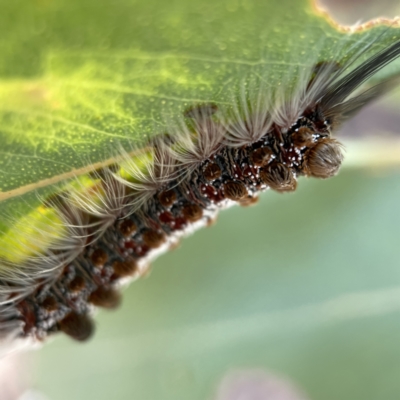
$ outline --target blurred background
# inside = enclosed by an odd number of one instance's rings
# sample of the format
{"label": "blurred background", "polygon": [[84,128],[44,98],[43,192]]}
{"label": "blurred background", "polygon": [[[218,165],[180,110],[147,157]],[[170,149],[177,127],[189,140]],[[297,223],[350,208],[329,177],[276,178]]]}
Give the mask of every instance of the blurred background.
{"label": "blurred background", "polygon": [[[245,208],[235,207],[222,213],[217,224],[183,241],[180,248],[163,256],[154,263],[150,276],[133,284],[125,291],[123,305],[117,312],[100,311],[96,318],[97,332],[93,340],[82,345],[60,336],[39,350],[7,357],[0,363],[0,399],[41,400],[78,400],[82,399],[189,400],[398,400],[400,396],[400,211],[400,141],[399,92],[393,94],[365,110],[345,126],[338,136],[347,147],[346,164],[338,177],[325,181],[301,179],[296,194],[265,193],[256,207]],[[400,13],[399,1],[323,0],[336,20],[349,24],[383,15],[391,18]],[[27,379],[14,379],[16,371]]]}

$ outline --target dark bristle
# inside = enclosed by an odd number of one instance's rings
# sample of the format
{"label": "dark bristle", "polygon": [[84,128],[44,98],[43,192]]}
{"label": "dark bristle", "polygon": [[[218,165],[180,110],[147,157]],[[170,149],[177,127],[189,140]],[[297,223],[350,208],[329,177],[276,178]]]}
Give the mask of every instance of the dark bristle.
{"label": "dark bristle", "polygon": [[318,102],[324,113],[328,113],[331,108],[343,102],[359,87],[377,72],[391,62],[400,56],[400,41],[397,42],[371,57],[341,79],[331,82],[321,97]]}

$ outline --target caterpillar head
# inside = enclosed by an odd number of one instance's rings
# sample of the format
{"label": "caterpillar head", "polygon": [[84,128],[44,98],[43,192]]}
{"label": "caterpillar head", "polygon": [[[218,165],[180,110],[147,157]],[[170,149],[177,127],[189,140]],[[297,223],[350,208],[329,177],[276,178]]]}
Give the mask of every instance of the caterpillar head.
{"label": "caterpillar head", "polygon": [[343,147],[341,143],[334,139],[329,137],[326,137],[319,140],[305,152],[303,166],[305,174],[308,176],[325,179],[333,176],[337,174],[342,163],[343,159]]}

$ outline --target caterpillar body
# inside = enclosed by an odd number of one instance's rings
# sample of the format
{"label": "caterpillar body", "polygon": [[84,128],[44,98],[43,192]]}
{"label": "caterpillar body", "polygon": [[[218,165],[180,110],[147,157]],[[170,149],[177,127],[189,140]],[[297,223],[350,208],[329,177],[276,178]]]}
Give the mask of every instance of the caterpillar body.
{"label": "caterpillar body", "polygon": [[[342,145],[332,137],[332,131],[366,104],[385,93],[397,83],[398,76],[361,91],[358,90],[371,76],[400,55],[400,42],[396,42],[354,68],[359,59],[360,53],[343,63],[324,62],[316,65],[300,80],[293,99],[285,99],[278,104],[265,93],[254,102],[244,89],[229,113],[221,113],[216,104],[196,104],[187,109],[178,128],[151,140],[148,147],[134,156],[121,149],[121,158],[112,165],[92,172],[89,185],[81,177],[65,191],[44,201],[42,213],[56,210],[57,218],[63,225],[63,234],[55,234],[46,251],[26,259],[18,272],[7,273],[7,267],[0,274],[1,301],[0,332],[5,337],[31,338],[41,341],[59,330],[79,341],[87,340],[95,330],[91,316],[94,307],[115,308],[120,302],[120,288],[124,283],[145,273],[150,261],[177,242],[183,236],[202,226],[212,223],[219,210],[234,204],[250,205],[256,202],[260,192],[270,189],[280,192],[290,192],[296,189],[298,176],[326,178],[336,175],[343,160]],[[38,229],[38,234],[43,234],[44,227]]]}

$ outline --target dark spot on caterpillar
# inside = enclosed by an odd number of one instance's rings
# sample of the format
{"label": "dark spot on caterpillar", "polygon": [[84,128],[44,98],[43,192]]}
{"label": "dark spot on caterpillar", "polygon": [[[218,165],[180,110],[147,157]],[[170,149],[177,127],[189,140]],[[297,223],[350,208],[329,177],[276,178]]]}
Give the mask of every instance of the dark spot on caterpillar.
{"label": "dark spot on caterpillar", "polygon": [[65,333],[72,338],[78,341],[85,341],[89,339],[92,335],[94,331],[94,326],[92,320],[86,315],[77,314],[76,312],[71,312],[59,322],[59,329]]}
{"label": "dark spot on caterpillar", "polygon": [[259,167],[263,166],[269,163],[272,159],[273,155],[273,151],[268,147],[263,147],[256,149],[251,153],[250,158],[253,165]]}
{"label": "dark spot on caterpillar", "polygon": [[120,231],[121,233],[124,237],[128,237],[132,235],[135,231],[136,233],[137,228],[135,224],[131,219],[127,218],[121,222],[119,226]]}
{"label": "dark spot on caterpillar", "polygon": [[165,235],[160,232],[153,230],[149,229],[144,232],[142,236],[143,240],[143,241],[149,248],[154,249],[160,247],[165,241]]}
{"label": "dark spot on caterpillar", "polygon": [[129,258],[123,261],[115,261],[112,266],[114,271],[114,274],[119,277],[123,277],[132,276],[138,269],[137,263],[135,259],[131,258]]}
{"label": "dark spot on caterpillar", "polygon": [[86,283],[84,278],[83,277],[78,275],[70,282],[68,286],[71,292],[77,293],[81,291],[85,288]]}
{"label": "dark spot on caterpillar", "polygon": [[200,188],[202,195],[206,197],[211,201],[217,203],[223,200],[225,198],[224,197],[220,190],[218,190],[215,186],[209,185],[201,185]]}
{"label": "dark spot on caterpillar", "polygon": [[170,224],[174,221],[174,217],[171,212],[165,211],[159,215],[159,219],[162,223],[166,224]]}
{"label": "dark spot on caterpillar", "polygon": [[[134,242],[130,242],[132,246],[131,248],[134,250],[134,254],[138,257],[145,257],[148,253],[150,251],[150,247],[145,244],[146,243],[139,244]],[[126,248],[130,248],[129,247],[125,245]]]}
{"label": "dark spot on caterpillar", "polygon": [[213,103],[210,103],[206,104],[201,104],[193,106],[189,108],[184,112],[184,116],[188,118],[192,118],[195,119],[199,117],[200,116],[204,118],[205,117],[210,117],[216,113],[218,109],[217,105]]}
{"label": "dark spot on caterpillar", "polygon": [[107,261],[108,260],[108,256],[106,252],[103,250],[99,248],[98,248],[94,250],[90,257],[91,260],[94,266],[98,268],[102,268]]}
{"label": "dark spot on caterpillar", "polygon": [[203,174],[205,179],[210,182],[215,180],[221,177],[222,173],[222,171],[218,164],[214,162],[211,162],[207,163],[203,170]]}
{"label": "dark spot on caterpillar", "polygon": [[242,182],[238,181],[226,181],[223,186],[225,195],[228,199],[230,199],[236,201],[240,200],[243,198],[247,195],[247,191],[246,187]]}
{"label": "dark spot on caterpillar", "polygon": [[187,225],[187,220],[186,220],[182,217],[176,217],[174,221],[173,230],[179,230],[184,229]]}
{"label": "dark spot on caterpillar", "polygon": [[260,170],[260,179],[267,185],[272,189],[280,192],[287,191],[295,191],[297,184],[297,182],[291,169],[286,165],[278,162],[274,162],[269,165],[265,167]]}
{"label": "dark spot on caterpillar", "polygon": [[202,209],[199,205],[195,204],[187,204],[182,207],[182,213],[185,219],[189,221],[190,222],[195,222],[201,219],[203,214],[203,210]]}
{"label": "dark spot on caterpillar", "polygon": [[327,178],[335,175],[338,171],[343,160],[343,155],[340,144],[335,139],[329,138],[325,138],[306,151],[304,158],[304,169],[306,174],[318,178]]}
{"label": "dark spot on caterpillar", "polygon": [[103,286],[99,286],[96,290],[91,293],[88,299],[89,302],[96,306],[109,309],[113,309],[119,306],[121,302],[121,297],[119,293],[115,289],[111,288],[107,288]]}
{"label": "dark spot on caterpillar", "polygon": [[159,192],[158,198],[161,205],[165,207],[169,207],[173,205],[177,198],[177,196],[174,190],[172,189],[164,191],[160,193]]}
{"label": "dark spot on caterpillar", "polygon": [[306,127],[300,127],[298,130],[293,133],[291,137],[292,141],[295,146],[300,148],[305,147],[309,147],[313,145],[313,133],[314,133],[310,128]]}
{"label": "dark spot on caterpillar", "polygon": [[40,305],[48,312],[53,312],[57,310],[59,306],[57,300],[52,296],[47,296]]}

